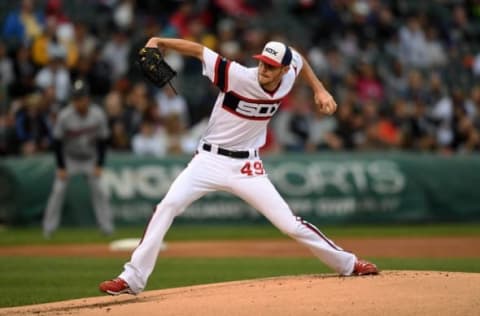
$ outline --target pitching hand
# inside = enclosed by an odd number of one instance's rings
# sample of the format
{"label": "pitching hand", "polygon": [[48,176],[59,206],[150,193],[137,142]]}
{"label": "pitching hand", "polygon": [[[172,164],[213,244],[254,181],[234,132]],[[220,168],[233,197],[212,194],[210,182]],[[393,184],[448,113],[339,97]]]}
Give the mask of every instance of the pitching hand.
{"label": "pitching hand", "polygon": [[314,96],[315,104],[317,105],[317,109],[322,113],[330,115],[334,113],[337,109],[337,105],[335,101],[328,91],[324,89],[315,92]]}

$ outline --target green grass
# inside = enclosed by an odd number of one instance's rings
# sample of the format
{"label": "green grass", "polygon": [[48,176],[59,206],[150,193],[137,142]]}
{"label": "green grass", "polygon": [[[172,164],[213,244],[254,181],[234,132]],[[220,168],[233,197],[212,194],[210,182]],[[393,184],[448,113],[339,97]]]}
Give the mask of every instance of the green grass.
{"label": "green grass", "polygon": [[[4,257],[0,256],[0,307],[14,306],[47,302],[100,295],[97,288],[99,282],[118,275],[126,259],[110,258],[74,258]],[[313,258],[221,258],[216,259],[186,258],[160,258],[155,270],[149,281],[148,290],[207,283],[286,275],[292,275],[330,272],[324,265]],[[344,237],[362,238],[371,237],[423,237],[446,236],[480,236],[480,223],[468,224],[417,225],[333,226],[319,227],[333,239]],[[18,245],[82,243],[102,243],[121,238],[141,237],[144,227],[128,227],[118,229],[114,236],[106,238],[94,228],[60,229],[50,241],[43,240],[40,228],[0,228],[0,246]],[[190,225],[174,224],[167,236],[166,240],[198,240],[286,238],[271,225]],[[410,259],[372,258],[384,270],[426,270],[480,272],[480,258],[458,259]]]}
{"label": "green grass", "polygon": [[[116,276],[121,270],[125,259],[103,258],[38,258],[0,257],[0,307],[24,305],[102,295],[97,291],[98,282]],[[314,258],[280,258],[276,259],[264,258],[236,258],[202,259],[160,258],[155,270],[150,278],[147,290],[176,287],[217,282],[287,275],[314,274],[332,272]],[[402,259],[372,258],[383,270],[399,269],[404,270],[426,270],[480,272],[480,258],[470,259]]]}
{"label": "green grass", "polygon": [[[480,223],[471,224],[447,224],[425,225],[375,225],[366,226],[342,225],[319,227],[322,231],[332,238],[345,237],[365,238],[370,237],[423,237],[446,236],[480,236]],[[62,228],[54,235],[52,239],[47,241],[43,239],[40,228],[6,228],[0,229],[0,246],[30,244],[100,243],[104,243],[116,239],[141,237],[143,233],[143,227],[126,227],[118,229],[112,237],[104,237],[94,228]],[[247,225],[243,224],[235,225],[190,225],[174,224],[168,233],[166,239],[171,241],[176,240],[212,240],[229,239],[234,240],[249,239],[286,238],[273,225]]]}

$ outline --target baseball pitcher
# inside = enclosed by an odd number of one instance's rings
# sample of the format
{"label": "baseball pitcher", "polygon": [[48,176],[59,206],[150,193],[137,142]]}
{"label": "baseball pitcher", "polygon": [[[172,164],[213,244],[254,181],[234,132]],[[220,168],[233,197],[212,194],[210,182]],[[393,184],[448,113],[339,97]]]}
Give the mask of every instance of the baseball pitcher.
{"label": "baseball pitcher", "polygon": [[[355,275],[378,274],[377,267],[372,263],[359,259],[352,253],[345,251],[324,235],[317,227],[295,215],[270,181],[265,170],[258,150],[265,142],[267,124],[278,109],[282,101],[291,90],[297,77],[302,76],[313,90],[315,103],[320,112],[331,115],[336,111],[337,104],[315,75],[307,61],[295,50],[279,42],[268,42],[261,53],[254,56],[258,61],[258,67],[248,68],[236,62],[224,58],[208,48],[197,43],[179,39],[170,39],[153,37],[147,43],[145,48],[153,54],[159,49],[172,49],[182,54],[198,58],[203,63],[203,74],[211,80],[220,90],[211,114],[208,126],[198,147],[198,152],[184,170],[175,180],[162,201],[157,205],[140,244],[133,253],[129,262],[125,264],[123,272],[115,279],[102,282],[99,287],[101,291],[113,295],[125,293],[136,294],[143,290],[156,262],[162,241],[175,216],[179,215],[193,202],[208,193],[219,190],[229,192],[241,198],[255,208],[284,233],[293,238],[310,249],[316,257],[341,275]],[[143,59],[150,59],[144,49],[141,55]]]}
{"label": "baseball pitcher", "polygon": [[82,174],[86,176],[90,188],[93,205],[97,221],[102,233],[109,235],[114,231],[112,212],[106,194],[100,184],[100,177],[105,158],[106,143],[109,132],[106,118],[103,111],[96,105],[90,104],[89,89],[85,82],[79,80],[74,83],[71,95],[71,104],[60,111],[53,131],[55,152],[57,168],[56,176],[43,219],[43,231],[45,238],[49,238],[59,225],[61,217],[61,211],[63,204],[69,176],[77,174]]}

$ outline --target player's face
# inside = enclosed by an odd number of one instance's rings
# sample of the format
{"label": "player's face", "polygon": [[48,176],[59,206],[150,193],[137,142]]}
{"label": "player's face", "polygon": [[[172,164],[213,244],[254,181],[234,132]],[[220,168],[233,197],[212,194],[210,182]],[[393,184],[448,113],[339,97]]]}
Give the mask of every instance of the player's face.
{"label": "player's face", "polygon": [[280,82],[282,77],[288,70],[289,66],[281,67],[276,67],[263,62],[259,60],[258,73],[258,80],[261,86],[262,86],[268,90],[272,90],[276,88]]}
{"label": "player's face", "polygon": [[90,98],[87,96],[83,96],[73,100],[73,102],[72,102],[75,108],[75,109],[79,114],[84,115],[88,112],[89,102],[90,104]]}

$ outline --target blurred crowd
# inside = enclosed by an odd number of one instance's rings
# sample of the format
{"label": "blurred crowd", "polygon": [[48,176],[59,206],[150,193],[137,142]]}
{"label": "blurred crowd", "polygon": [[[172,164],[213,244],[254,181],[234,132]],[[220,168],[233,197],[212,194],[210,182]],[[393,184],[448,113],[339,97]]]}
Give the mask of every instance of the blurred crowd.
{"label": "blurred crowd", "polygon": [[284,41],[302,53],[340,106],[335,116],[322,116],[315,109],[311,92],[303,82],[298,83],[270,124],[263,153],[292,152],[312,152],[324,150],[407,150],[447,154],[480,151],[480,1],[441,0],[435,1],[400,0],[268,0],[264,1],[238,0],[157,1],[153,0],[22,0],[0,3],[0,155],[30,155],[51,150],[52,128],[58,111],[68,104],[72,82],[81,78],[89,83],[92,102],[102,106],[107,115],[111,131],[109,150],[156,156],[193,153],[206,123],[218,91],[201,74],[201,62],[167,51],[166,60],[179,73],[173,82],[178,94],[169,86],[159,89],[145,81],[135,63],[136,54],[151,36],[178,37],[197,41],[246,66],[257,66],[251,55],[260,52],[267,39]]}

